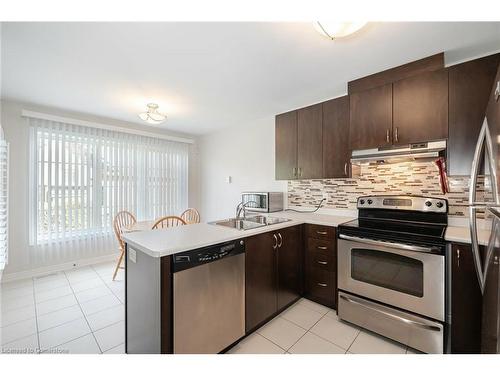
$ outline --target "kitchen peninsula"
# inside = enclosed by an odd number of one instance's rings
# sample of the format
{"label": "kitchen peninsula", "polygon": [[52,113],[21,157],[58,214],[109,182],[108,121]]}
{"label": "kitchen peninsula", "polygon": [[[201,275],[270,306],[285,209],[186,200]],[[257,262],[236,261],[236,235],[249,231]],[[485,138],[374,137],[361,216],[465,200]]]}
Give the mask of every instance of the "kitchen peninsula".
{"label": "kitchen peninsula", "polygon": [[[334,238],[336,226],[355,219],[356,212],[324,210],[325,213],[297,213],[288,211],[278,212],[268,216],[289,219],[285,222],[247,230],[240,230],[204,223],[175,227],[164,230],[130,232],[125,235],[127,246],[126,263],[126,349],[128,353],[178,353],[174,345],[174,257],[193,250],[210,248],[219,245],[244,242],[246,257],[244,265],[243,282],[246,280],[245,290],[239,301],[243,304],[240,334],[235,335],[235,340],[220,348],[219,352],[258,328],[298,299],[307,292],[307,284],[304,289],[304,254],[307,247],[307,233],[313,228],[318,232]],[[273,279],[273,275],[262,273],[266,268],[266,254],[272,253],[274,234],[282,234],[282,251],[293,252],[293,256],[283,266],[298,272],[298,279],[285,279],[281,280],[285,302],[279,310],[277,306],[266,306],[270,285],[265,286],[267,276]],[[445,240],[461,243],[470,243],[468,228],[452,225],[447,228]],[[479,240],[484,246],[488,241],[488,230],[481,230],[479,234]],[[321,303],[329,302],[320,296],[307,295]],[[200,317],[200,322],[192,322],[192,329],[198,324],[204,325],[205,321]],[[301,246],[289,244],[289,238]]]}

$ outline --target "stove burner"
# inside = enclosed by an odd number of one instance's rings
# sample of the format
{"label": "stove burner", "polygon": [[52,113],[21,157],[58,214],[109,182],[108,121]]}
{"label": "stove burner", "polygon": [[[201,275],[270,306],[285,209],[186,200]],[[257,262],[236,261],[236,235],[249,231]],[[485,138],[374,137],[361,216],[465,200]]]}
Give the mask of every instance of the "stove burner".
{"label": "stove burner", "polygon": [[[443,199],[415,196],[371,196],[358,198],[358,219],[339,225],[339,233],[371,239],[413,244],[435,245],[444,246],[445,242],[444,238],[447,225],[447,201]],[[369,207],[367,204],[368,200],[372,202]]]}

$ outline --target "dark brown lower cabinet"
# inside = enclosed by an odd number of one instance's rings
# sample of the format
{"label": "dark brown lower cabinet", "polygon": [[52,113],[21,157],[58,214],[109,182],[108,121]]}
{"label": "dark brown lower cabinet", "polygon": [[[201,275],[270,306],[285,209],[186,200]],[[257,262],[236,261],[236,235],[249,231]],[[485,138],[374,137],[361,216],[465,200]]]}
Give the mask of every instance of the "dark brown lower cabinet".
{"label": "dark brown lower cabinet", "polygon": [[277,290],[277,308],[280,310],[287,306],[301,296],[302,292],[302,253],[303,244],[302,239],[302,226],[295,226],[281,229],[277,234],[280,245],[277,250],[277,277],[278,281]]}
{"label": "dark brown lower cabinet", "polygon": [[302,283],[302,226],[294,226],[277,231],[260,234],[246,239],[246,332],[249,332],[273,316],[279,311],[299,298],[302,293],[301,287]]}
{"label": "dark brown lower cabinet", "polygon": [[458,244],[454,243],[451,247],[452,252],[451,261],[451,325],[451,353],[481,353],[481,327],[482,305],[482,296],[476,274],[471,246],[467,244]]}
{"label": "dark brown lower cabinet", "polygon": [[336,267],[337,269],[337,252],[335,234],[335,228],[315,225],[307,225],[306,232],[308,234],[305,252],[305,296],[310,299],[329,307],[336,308],[337,280]]}
{"label": "dark brown lower cabinet", "polygon": [[245,266],[246,270],[246,332],[250,331],[271,316],[277,311],[276,285],[275,270],[275,253],[273,249],[275,242],[272,232],[262,234],[247,238],[246,241],[246,262]]}
{"label": "dark brown lower cabinet", "polygon": [[488,270],[482,304],[483,312],[482,316],[481,329],[482,333],[481,338],[481,353],[488,354],[497,354],[498,349],[497,344],[500,337],[500,333],[498,327],[498,318],[500,297],[498,291],[499,280],[500,276],[499,273],[500,269],[498,259],[500,259],[500,249],[495,246],[493,254],[489,259]]}

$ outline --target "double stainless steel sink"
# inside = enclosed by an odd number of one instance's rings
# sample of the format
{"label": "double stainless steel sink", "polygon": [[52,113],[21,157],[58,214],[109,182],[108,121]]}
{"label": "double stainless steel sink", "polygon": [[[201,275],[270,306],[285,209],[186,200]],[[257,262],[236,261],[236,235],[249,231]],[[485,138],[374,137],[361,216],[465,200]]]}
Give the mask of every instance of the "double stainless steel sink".
{"label": "double stainless steel sink", "polygon": [[208,224],[224,226],[240,230],[247,230],[267,226],[281,223],[290,221],[290,219],[271,217],[266,216],[262,215],[253,216],[244,218],[232,218],[211,222]]}

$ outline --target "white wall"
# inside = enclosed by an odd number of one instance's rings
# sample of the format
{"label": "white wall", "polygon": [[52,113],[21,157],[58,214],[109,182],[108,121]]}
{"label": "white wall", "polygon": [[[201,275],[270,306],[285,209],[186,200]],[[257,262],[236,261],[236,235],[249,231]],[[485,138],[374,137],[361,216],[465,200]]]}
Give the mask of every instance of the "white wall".
{"label": "white wall", "polygon": [[[275,181],[274,124],[274,115],[251,123],[223,130],[200,138],[199,143],[200,150],[201,188],[201,213],[203,222],[223,218],[234,217],[236,206],[241,199],[241,191],[281,191],[286,192],[286,181]],[[232,177],[232,183],[227,183],[227,176]]]}
{"label": "white wall", "polygon": [[[30,270],[41,267],[54,266],[53,264],[35,264],[30,260],[28,242],[28,188],[29,135],[27,121],[20,116],[23,109],[101,123],[135,129],[144,130],[140,125],[83,114],[73,113],[51,108],[42,107],[30,104],[10,101],[2,101],[1,122],[3,126],[6,138],[10,142],[9,225],[9,260],[5,270],[4,276]],[[197,146],[195,145],[190,148],[189,193],[188,202],[190,206],[199,204],[199,189],[198,173],[199,168]],[[185,137],[190,137],[183,134],[173,133],[148,127],[148,131]],[[110,252],[117,250],[112,248]]]}

